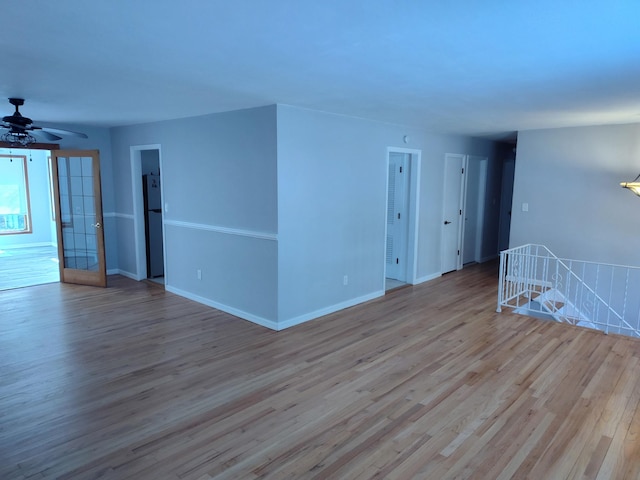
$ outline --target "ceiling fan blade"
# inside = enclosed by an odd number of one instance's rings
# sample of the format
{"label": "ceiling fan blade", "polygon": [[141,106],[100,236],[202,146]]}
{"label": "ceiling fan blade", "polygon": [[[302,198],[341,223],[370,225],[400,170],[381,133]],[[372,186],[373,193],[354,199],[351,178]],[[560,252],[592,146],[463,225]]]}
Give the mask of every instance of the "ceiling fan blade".
{"label": "ceiling fan blade", "polygon": [[56,135],[73,136],[81,138],[88,138],[88,136],[87,135],[83,133],[66,130],[47,127],[40,127],[42,130],[53,134]]}
{"label": "ceiling fan blade", "polygon": [[53,134],[48,131],[42,130],[35,130],[32,132],[36,135],[41,136],[45,138],[50,141],[57,141],[62,139],[62,137]]}

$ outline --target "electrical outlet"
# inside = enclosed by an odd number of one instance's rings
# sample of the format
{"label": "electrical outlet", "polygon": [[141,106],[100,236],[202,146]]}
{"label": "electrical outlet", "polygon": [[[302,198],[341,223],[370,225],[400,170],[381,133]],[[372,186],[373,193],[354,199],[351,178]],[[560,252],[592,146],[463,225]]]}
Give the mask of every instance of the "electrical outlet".
{"label": "electrical outlet", "polygon": [[344,275],[343,280],[343,285],[348,285],[348,275]]}
{"label": "electrical outlet", "polygon": [[200,280],[202,279],[202,273],[201,269],[197,269],[197,279]]}

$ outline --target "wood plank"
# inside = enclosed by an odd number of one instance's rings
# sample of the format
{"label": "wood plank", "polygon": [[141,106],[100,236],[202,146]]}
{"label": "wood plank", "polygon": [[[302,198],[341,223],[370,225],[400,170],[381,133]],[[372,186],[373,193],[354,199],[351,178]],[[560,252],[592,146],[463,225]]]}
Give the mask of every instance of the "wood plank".
{"label": "wood plank", "polygon": [[636,478],[640,472],[640,341],[496,310],[497,264],[476,265],[418,286],[397,289],[378,299],[277,333],[166,292],[162,287],[117,276],[110,277],[107,290],[57,283],[0,292],[0,478],[123,479],[334,478],[377,479],[448,478]]}

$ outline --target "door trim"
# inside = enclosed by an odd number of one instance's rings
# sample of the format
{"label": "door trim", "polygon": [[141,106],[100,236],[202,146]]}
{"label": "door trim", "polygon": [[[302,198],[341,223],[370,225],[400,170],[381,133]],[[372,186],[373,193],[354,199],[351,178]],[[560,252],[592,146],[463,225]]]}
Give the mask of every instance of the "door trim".
{"label": "door trim", "polygon": [[385,188],[384,231],[384,238],[382,256],[383,266],[382,289],[384,291],[386,275],[386,249],[387,227],[388,190],[389,174],[389,157],[390,153],[404,153],[409,154],[409,161],[410,165],[409,172],[409,200],[408,207],[409,217],[407,244],[407,265],[406,279],[408,284],[417,284],[418,234],[419,204],[420,193],[421,159],[422,150],[399,147],[387,147],[385,161]]}
{"label": "door trim", "polygon": [[[147,267],[148,261],[146,253],[144,211],[144,202],[142,188],[142,161],[141,152],[148,150],[157,150],[159,155],[160,178],[161,196],[164,204],[162,210],[162,222],[164,227],[165,217],[165,207],[166,203],[164,193],[163,171],[161,145],[159,144],[142,145],[130,146],[131,179],[132,187],[134,236],[136,263],[135,279],[139,281],[143,280],[147,278]],[[163,227],[163,261],[165,281],[166,286],[168,283],[168,277],[166,265],[166,229]]]}

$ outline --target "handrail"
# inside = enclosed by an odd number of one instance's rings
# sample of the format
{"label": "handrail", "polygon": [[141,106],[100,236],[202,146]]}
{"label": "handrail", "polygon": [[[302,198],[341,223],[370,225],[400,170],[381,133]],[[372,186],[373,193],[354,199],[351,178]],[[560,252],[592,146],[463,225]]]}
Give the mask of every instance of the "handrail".
{"label": "handrail", "polygon": [[[574,277],[578,281],[582,283],[583,287],[587,289],[593,296],[621,321],[625,323],[629,329],[634,329],[631,325],[627,323],[621,315],[584,282],[584,280],[574,273],[572,269],[562,261],[568,259],[561,259],[554,254],[544,245],[539,245],[542,247],[548,252],[550,256],[566,269],[566,271]],[[581,263],[594,265],[628,269],[638,267],[630,267],[618,265],[592,262],[581,261]]]}
{"label": "handrail", "polygon": [[[640,267],[629,266],[559,258],[544,245],[534,244],[526,244],[521,246],[505,250],[500,253],[500,280],[497,311],[501,312],[501,307],[522,308],[529,308],[533,305],[532,298],[540,297],[543,305],[536,304],[539,308],[543,308],[558,320],[568,321],[575,324],[587,323],[604,327],[606,333],[611,328],[617,329],[621,334],[624,329],[640,337],[640,300],[635,297],[629,300],[628,293],[631,285],[633,289],[640,288]],[[637,306],[639,310],[636,328],[627,319],[627,314]],[[555,292],[553,300],[543,294],[546,290]],[[582,274],[576,271],[581,266]],[[601,271],[604,283],[600,281]],[[622,313],[615,306],[621,307]],[[590,285],[589,280],[596,281]],[[614,284],[620,288],[614,289]]]}
{"label": "handrail", "polygon": [[558,257],[545,246],[546,245],[539,244],[526,244],[519,247],[515,247],[501,251],[500,253],[509,253],[513,252],[524,247],[534,247],[541,248],[545,249],[547,253],[549,253],[550,257],[556,259],[560,261],[579,261],[580,263],[598,266],[612,267],[636,270],[640,271],[640,266],[635,266],[616,264],[597,262],[581,260],[571,259],[562,258]]}

